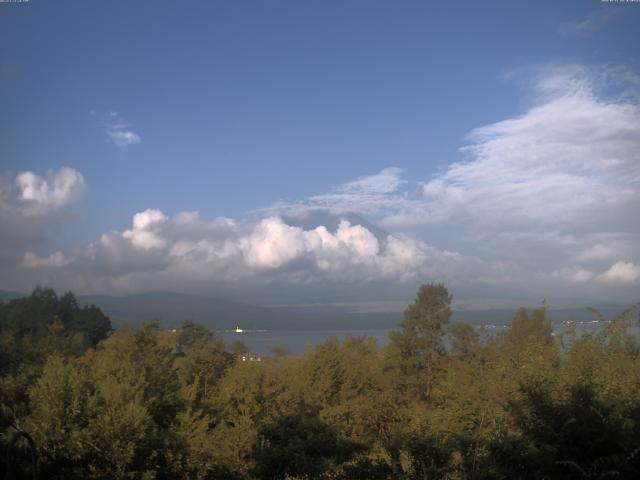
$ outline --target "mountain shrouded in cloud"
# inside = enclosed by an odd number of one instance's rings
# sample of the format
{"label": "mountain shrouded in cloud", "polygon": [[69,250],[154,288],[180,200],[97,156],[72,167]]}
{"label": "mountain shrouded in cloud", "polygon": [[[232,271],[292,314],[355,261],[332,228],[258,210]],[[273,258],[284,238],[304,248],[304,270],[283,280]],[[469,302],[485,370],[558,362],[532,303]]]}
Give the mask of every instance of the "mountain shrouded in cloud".
{"label": "mountain shrouded in cloud", "polygon": [[[620,296],[630,300],[640,281],[640,226],[632,220],[640,209],[640,113],[637,76],[621,68],[595,69],[567,64],[519,74],[529,85],[532,105],[520,115],[474,129],[461,151],[463,157],[426,181],[412,180],[400,168],[387,168],[374,175],[360,177],[326,192],[298,202],[278,202],[255,211],[261,216],[252,222],[223,218],[204,220],[197,212],[184,212],[171,216],[153,207],[134,214],[131,227],[105,233],[92,244],[37,255],[36,248],[23,250],[18,268],[5,262],[3,277],[6,284],[12,271],[18,271],[24,287],[38,281],[86,291],[139,291],[188,285],[203,290],[222,285],[292,286],[330,283],[349,285],[371,282],[395,284],[442,280],[455,285],[484,285],[493,288],[527,284],[536,294],[561,285],[574,295],[591,296],[597,289],[616,288]],[[12,187],[2,189],[2,213],[6,219],[48,216],[78,198],[86,186],[81,174],[69,168],[41,177],[29,171],[18,174]]]}
{"label": "mountain shrouded in cloud", "polygon": [[41,258],[30,252],[25,254],[24,267],[43,271],[59,277],[67,274],[70,282],[78,281],[97,289],[120,290],[128,289],[139,290],[144,285],[155,288],[170,288],[183,281],[191,282],[195,279],[213,285],[224,282],[235,284],[251,283],[264,284],[279,282],[290,284],[324,281],[351,283],[375,281],[417,281],[428,276],[454,279],[453,275],[471,278],[490,267],[477,260],[467,259],[461,254],[435,248],[422,241],[390,235],[381,240],[367,228],[341,219],[332,232],[323,225],[308,229],[286,223],[278,217],[267,217],[254,224],[241,223],[225,218],[205,222],[194,212],[184,212],[170,218],[160,211],[151,209],[134,215],[132,227],[124,231],[106,233],[96,242],[68,253],[58,252]]}

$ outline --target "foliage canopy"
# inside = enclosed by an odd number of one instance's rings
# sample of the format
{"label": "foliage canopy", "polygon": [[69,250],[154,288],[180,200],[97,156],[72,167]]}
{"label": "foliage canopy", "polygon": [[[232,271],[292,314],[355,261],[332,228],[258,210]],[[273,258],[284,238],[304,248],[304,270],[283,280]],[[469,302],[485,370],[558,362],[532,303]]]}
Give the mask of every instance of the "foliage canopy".
{"label": "foliage canopy", "polygon": [[[0,403],[0,450],[4,457],[9,439],[17,430],[29,433],[40,450],[42,478],[93,479],[382,479],[541,479],[636,478],[640,468],[640,353],[631,309],[594,334],[580,335],[571,328],[556,336],[543,308],[518,311],[506,333],[489,337],[471,325],[450,322],[452,297],[442,284],[429,284],[422,286],[387,347],[380,348],[373,339],[361,337],[331,338],[298,358],[279,350],[260,363],[240,361],[245,345],[226,345],[214,332],[187,320],[177,332],[164,331],[154,321],[138,329],[123,328],[112,333],[109,321],[97,307],[80,307],[71,292],[59,297],[51,290],[37,288],[30,297],[0,305]],[[28,451],[19,448],[12,462],[28,474]]]}

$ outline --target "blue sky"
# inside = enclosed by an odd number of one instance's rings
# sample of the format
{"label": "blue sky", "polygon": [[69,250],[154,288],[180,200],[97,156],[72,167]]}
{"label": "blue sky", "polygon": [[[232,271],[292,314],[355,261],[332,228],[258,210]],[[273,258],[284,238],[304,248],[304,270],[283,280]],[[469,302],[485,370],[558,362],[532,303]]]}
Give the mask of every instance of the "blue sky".
{"label": "blue sky", "polygon": [[[625,302],[635,295],[640,277],[640,258],[633,246],[637,229],[625,226],[636,205],[638,189],[633,123],[637,120],[640,24],[640,3],[564,2],[288,2],[148,1],[118,2],[33,0],[22,4],[0,4],[0,165],[4,218],[15,234],[5,234],[1,288],[25,288],[35,280],[81,291],[115,292],[184,286],[197,292],[238,291],[250,284],[288,290],[289,283],[348,285],[355,292],[371,282],[414,291],[416,284],[439,277],[466,292],[482,291],[501,298],[513,275],[532,274],[536,295],[544,292],[547,279],[571,297],[588,298],[601,286],[596,280],[613,268],[611,290]],[[163,214],[146,216],[168,226],[180,212],[198,212],[201,223],[225,216],[237,224],[233,243],[250,245],[264,218],[310,215],[319,207],[339,217],[351,211],[396,237],[437,249],[441,257],[422,260],[442,267],[421,269],[404,279],[389,273],[395,257],[352,277],[324,275],[321,256],[306,236],[298,256],[264,263],[236,278],[234,265],[211,264],[206,274],[173,264],[176,245],[187,242],[177,233],[158,233],[164,240],[151,248],[124,252],[142,263],[139,270],[114,268],[111,254],[100,264],[100,235],[114,231],[133,243],[132,217],[149,209]],[[630,191],[630,197],[593,200],[610,205],[618,222],[583,222],[583,205],[556,212],[566,223],[548,225],[530,210],[555,211],[543,205],[523,205],[518,212],[521,226],[482,225],[456,210],[445,220],[432,212],[452,207],[434,188],[463,186],[467,201],[476,205],[468,171],[461,178],[450,168],[466,160],[494,169],[502,160],[484,158],[480,147],[500,147],[514,131],[473,131],[525,116],[526,128],[535,129],[536,107],[559,113],[564,108],[584,112],[584,118],[555,114],[550,121],[592,126],[584,133],[594,139],[604,126],[586,119],[611,117],[620,134],[607,139],[612,144],[585,164],[610,164],[607,151],[624,157],[615,171],[594,167],[571,183],[552,184],[570,199],[584,194],[585,180],[597,180],[613,191]],[[81,175],[81,184],[70,175],[57,204],[51,192],[63,166]],[[601,265],[574,260],[591,247],[614,251]],[[536,189],[576,169],[570,161],[547,178],[528,178]],[[537,240],[523,256],[513,238],[557,238],[552,247]],[[463,267],[448,267],[445,251],[470,258]],[[27,185],[47,186],[48,195],[25,196]],[[241,248],[242,269],[256,259],[249,246]],[[157,284],[144,280],[144,271],[167,276]],[[569,124],[563,144],[582,139]],[[194,233],[188,239],[193,244],[219,241]],[[532,145],[544,144],[547,133],[536,130]],[[478,274],[483,269],[513,272],[506,276]],[[32,184],[17,181],[23,172],[33,172]],[[583,103],[558,102],[579,92]],[[55,203],[36,212],[28,202]],[[378,238],[380,256],[387,250],[387,238]],[[484,218],[510,216],[499,208]],[[511,234],[508,248],[496,237]],[[343,192],[338,202],[321,197]],[[492,182],[473,176],[483,189]],[[218,243],[207,255],[220,256]],[[298,229],[294,218],[282,224]],[[549,258],[548,266],[530,259]],[[355,249],[343,238],[340,246]],[[44,261],[59,252],[58,261]],[[358,255],[377,255],[364,249]]]}

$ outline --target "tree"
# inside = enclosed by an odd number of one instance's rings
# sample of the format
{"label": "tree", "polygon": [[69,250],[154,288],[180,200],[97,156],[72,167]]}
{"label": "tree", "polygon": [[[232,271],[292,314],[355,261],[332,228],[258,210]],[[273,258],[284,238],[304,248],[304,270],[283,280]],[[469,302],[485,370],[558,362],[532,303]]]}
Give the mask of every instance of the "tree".
{"label": "tree", "polygon": [[553,343],[553,327],[550,321],[546,319],[546,307],[542,307],[537,309],[531,310],[520,308],[517,312],[506,334],[506,340],[515,346],[522,346],[533,343],[544,345],[548,345]]}
{"label": "tree", "polygon": [[12,332],[17,338],[29,338],[33,340],[39,340],[49,335],[52,324],[57,323],[56,329],[60,330],[60,325],[67,334],[72,335],[78,333],[82,334],[86,340],[87,346],[91,345],[95,346],[99,341],[104,339],[111,330],[111,324],[109,318],[95,305],[80,307],[75,296],[72,292],[67,292],[59,298],[52,289],[44,289],[38,286],[29,297],[15,299],[6,304],[0,306],[0,331]]}
{"label": "tree", "polygon": [[[43,478],[182,478],[239,480],[251,478],[362,479],[399,479],[440,478],[477,480],[493,478],[636,478],[640,463],[640,351],[634,330],[635,311],[630,309],[595,333],[572,336],[570,344],[560,348],[543,309],[518,311],[509,330],[493,339],[482,340],[472,326],[458,323],[449,326],[451,296],[442,284],[423,285],[387,348],[378,349],[373,339],[361,337],[331,338],[301,356],[266,358],[261,362],[236,362],[221,338],[200,325],[185,321],[180,332],[160,331],[156,321],[139,328],[120,328],[93,347],[84,311],[70,292],[58,298],[52,290],[36,289],[31,297],[0,305],[0,478],[14,432],[25,432],[37,443]],[[171,353],[178,341],[183,355]],[[239,343],[234,351],[246,351]]]}
{"label": "tree", "polygon": [[92,405],[93,397],[92,387],[87,370],[73,362],[68,362],[58,356],[50,356],[44,367],[42,374],[34,386],[30,389],[31,413],[26,423],[43,455],[44,470],[42,474],[48,477],[69,478],[75,477],[72,472],[81,470],[92,452],[88,446],[91,442],[86,428],[95,412]]}
{"label": "tree", "polygon": [[199,343],[205,343],[213,339],[213,332],[201,325],[190,320],[187,320],[182,323],[177,339],[177,344],[181,347],[187,348]]}
{"label": "tree", "polygon": [[480,337],[478,333],[471,324],[464,323],[455,323],[450,326],[448,330],[449,337],[451,344],[451,355],[455,358],[466,361],[471,360],[474,358],[480,345]]}
{"label": "tree", "polygon": [[216,413],[216,425],[211,435],[211,442],[215,445],[217,457],[225,468],[245,478],[251,466],[252,447],[260,426],[292,412],[294,399],[290,398],[287,391],[289,383],[283,377],[279,364],[268,362],[236,362],[226,373],[216,386],[216,395],[211,398],[211,407]]}
{"label": "tree", "polygon": [[175,359],[174,363],[176,367],[179,379],[182,385],[183,395],[186,391],[186,399],[196,405],[205,400],[211,392],[211,388],[233,362],[233,356],[224,350],[224,341],[205,327],[190,321],[185,321],[182,325],[177,341],[178,346],[184,349],[184,355]]}
{"label": "tree", "polygon": [[442,284],[431,283],[420,287],[415,302],[404,311],[404,319],[401,323],[401,329],[390,333],[391,343],[397,354],[400,372],[404,379],[403,390],[407,393],[414,393],[422,400],[428,400],[438,373],[440,359],[445,353],[443,341],[444,326],[448,324],[452,313],[450,306],[453,298]]}
{"label": "tree", "polygon": [[278,480],[291,477],[318,478],[330,468],[331,463],[338,464],[350,457],[357,447],[351,443],[340,440],[335,430],[321,420],[312,412],[307,410],[302,407],[299,412],[278,419],[274,422],[267,424],[260,429],[257,441],[253,449],[253,454],[256,464],[255,473],[258,478]]}

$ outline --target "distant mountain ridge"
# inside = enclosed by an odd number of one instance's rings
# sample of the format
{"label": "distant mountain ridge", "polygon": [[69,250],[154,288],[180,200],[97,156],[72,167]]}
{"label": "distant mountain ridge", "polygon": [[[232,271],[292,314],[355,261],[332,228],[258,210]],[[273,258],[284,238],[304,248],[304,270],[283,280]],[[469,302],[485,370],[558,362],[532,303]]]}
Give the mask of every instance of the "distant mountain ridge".
{"label": "distant mountain ridge", "polygon": [[201,323],[215,330],[231,329],[237,326],[247,329],[302,329],[335,328],[347,324],[346,328],[365,327],[390,328],[398,323],[401,314],[378,313],[365,315],[349,308],[332,306],[304,307],[287,306],[279,307],[263,307],[237,302],[180,293],[166,292],[153,292],[143,294],[119,297],[103,295],[78,295],[78,301],[82,304],[96,304],[110,317],[115,326],[127,324],[136,325],[151,319],[159,319],[165,327],[174,327],[188,319]]}
{"label": "distant mountain ridge", "polygon": [[[402,321],[402,311],[393,312],[363,311],[353,306],[326,304],[268,307],[258,306],[245,303],[176,292],[151,292],[124,296],[96,295],[77,295],[80,306],[95,304],[110,318],[115,328],[125,325],[137,326],[148,320],[158,319],[165,328],[175,328],[185,320],[193,320],[217,331],[233,329],[237,326],[247,329],[288,330],[358,330],[395,328]],[[480,324],[508,324],[515,315],[516,308],[454,310],[452,320]],[[596,318],[584,308],[550,308],[547,314],[552,321],[585,320]],[[625,305],[593,305],[607,318],[613,318],[625,309]],[[28,295],[24,293],[0,290],[0,298],[5,302]]]}
{"label": "distant mountain ridge", "polygon": [[184,320],[189,319],[214,327],[221,328],[235,327],[238,323],[244,324],[258,322],[265,313],[263,308],[241,303],[174,292],[151,292],[140,294],[125,296],[93,295],[78,295],[79,302],[83,304],[96,304],[108,314],[116,325],[131,324],[135,325],[151,319],[157,319],[167,326],[175,326]]}

